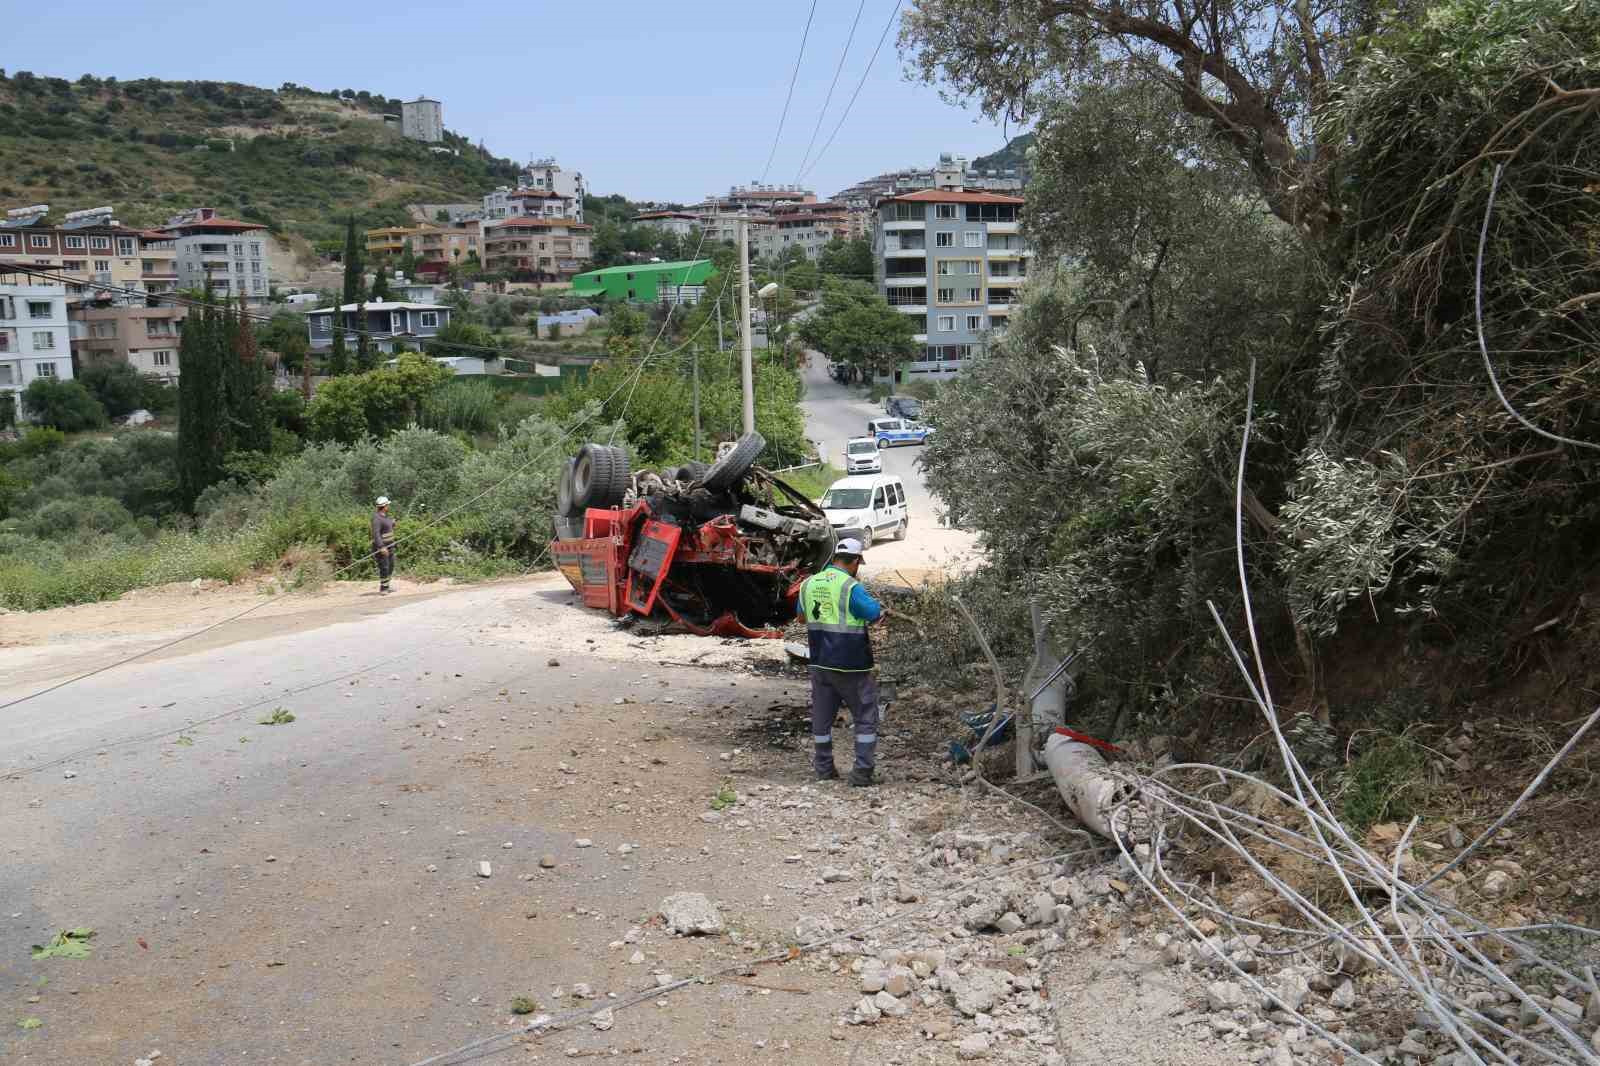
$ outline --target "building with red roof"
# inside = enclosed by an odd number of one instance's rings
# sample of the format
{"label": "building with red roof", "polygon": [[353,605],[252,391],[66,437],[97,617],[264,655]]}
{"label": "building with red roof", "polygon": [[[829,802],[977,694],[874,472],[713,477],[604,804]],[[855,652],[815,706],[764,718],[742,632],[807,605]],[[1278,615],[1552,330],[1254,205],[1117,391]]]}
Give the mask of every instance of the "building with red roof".
{"label": "building with red roof", "polygon": [[173,240],[178,281],[181,288],[205,291],[220,300],[236,300],[243,295],[250,305],[266,305],[270,296],[271,278],[267,227],[261,224],[227,218],[207,206],[190,210],[172,218],[161,231]]}

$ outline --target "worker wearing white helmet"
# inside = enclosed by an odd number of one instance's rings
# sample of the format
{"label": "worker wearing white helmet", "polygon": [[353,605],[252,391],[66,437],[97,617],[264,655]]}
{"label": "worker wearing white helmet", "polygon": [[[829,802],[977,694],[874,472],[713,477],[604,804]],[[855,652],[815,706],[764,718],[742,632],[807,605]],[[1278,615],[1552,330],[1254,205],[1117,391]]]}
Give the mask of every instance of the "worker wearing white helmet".
{"label": "worker wearing white helmet", "polygon": [[381,494],[376,501],[376,510],[371,521],[371,546],[380,577],[379,594],[388,594],[392,591],[390,581],[394,566],[395,520],[389,513],[390,500]]}
{"label": "worker wearing white helmet", "polygon": [[804,582],[796,611],[807,625],[810,658],[811,704],[815,772],[818,780],[833,780],[839,777],[832,750],[832,729],[840,706],[847,705],[852,713],[854,732],[854,764],[848,779],[852,786],[873,786],[879,712],[868,626],[882,616],[884,609],[857,578],[864,549],[861,541],[848,537],[838,542],[830,565]]}

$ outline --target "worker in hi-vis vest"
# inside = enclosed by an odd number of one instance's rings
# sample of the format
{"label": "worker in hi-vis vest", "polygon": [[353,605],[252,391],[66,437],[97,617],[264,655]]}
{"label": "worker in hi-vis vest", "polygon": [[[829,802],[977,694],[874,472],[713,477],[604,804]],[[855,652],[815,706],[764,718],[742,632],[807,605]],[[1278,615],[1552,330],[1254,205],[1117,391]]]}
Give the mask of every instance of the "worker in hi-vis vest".
{"label": "worker in hi-vis vest", "polygon": [[851,709],[854,729],[854,764],[849,776],[850,785],[860,787],[873,785],[879,714],[877,687],[868,626],[882,616],[885,610],[856,578],[862,561],[863,545],[853,537],[838,541],[830,565],[803,582],[796,613],[807,623],[811,687],[811,715],[816,776],[819,781],[839,779],[833,755],[832,731],[841,703]]}

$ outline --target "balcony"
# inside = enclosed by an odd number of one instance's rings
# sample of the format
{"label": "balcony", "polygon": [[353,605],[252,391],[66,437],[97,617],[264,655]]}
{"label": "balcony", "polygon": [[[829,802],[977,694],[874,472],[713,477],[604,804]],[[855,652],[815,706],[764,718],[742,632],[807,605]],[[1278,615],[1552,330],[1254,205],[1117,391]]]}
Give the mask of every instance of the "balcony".
{"label": "balcony", "polygon": [[1026,275],[1006,274],[991,274],[988,280],[989,286],[1016,287],[1026,282]]}
{"label": "balcony", "polygon": [[1020,232],[1020,223],[1016,222],[999,222],[991,221],[986,224],[988,233],[997,235],[1004,234],[1016,234]]}
{"label": "balcony", "polygon": [[926,220],[895,220],[882,222],[882,228],[885,233],[911,231],[918,231],[924,229],[926,225]]}

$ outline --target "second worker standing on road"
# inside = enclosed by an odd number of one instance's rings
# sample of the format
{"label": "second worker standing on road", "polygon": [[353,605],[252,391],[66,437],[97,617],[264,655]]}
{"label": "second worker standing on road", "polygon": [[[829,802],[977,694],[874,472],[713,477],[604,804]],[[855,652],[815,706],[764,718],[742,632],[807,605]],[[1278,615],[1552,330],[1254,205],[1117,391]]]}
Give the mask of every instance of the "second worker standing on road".
{"label": "second worker standing on road", "polygon": [[380,578],[380,594],[391,593],[390,581],[394,566],[395,520],[389,513],[390,500],[385,496],[379,496],[376,501],[376,510],[371,521],[371,545]]}
{"label": "second worker standing on road", "polygon": [[873,785],[879,709],[868,625],[880,619],[884,609],[856,578],[864,548],[859,540],[849,538],[839,541],[830,565],[804,582],[796,612],[807,624],[810,662],[811,702],[815,770],[818,781],[839,778],[832,747],[832,728],[841,704],[851,708],[854,730],[854,765],[848,780],[853,787]]}

